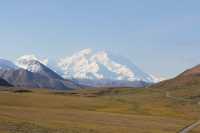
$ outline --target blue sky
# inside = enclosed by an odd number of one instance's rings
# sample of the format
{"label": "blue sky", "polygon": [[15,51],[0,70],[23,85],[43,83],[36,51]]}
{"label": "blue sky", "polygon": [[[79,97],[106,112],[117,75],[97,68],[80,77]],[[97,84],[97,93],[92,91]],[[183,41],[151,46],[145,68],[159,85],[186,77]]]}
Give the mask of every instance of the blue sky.
{"label": "blue sky", "polygon": [[1,47],[0,52],[1,57],[14,60],[19,56],[26,54],[35,54],[42,57],[48,57],[51,59],[56,59],[60,57],[66,56],[85,48],[91,48],[97,50],[109,50],[127,57],[146,72],[159,76],[167,77],[171,77],[176,75],[187,68],[200,63],[200,13],[200,0],[4,0],[0,2],[0,43]]}

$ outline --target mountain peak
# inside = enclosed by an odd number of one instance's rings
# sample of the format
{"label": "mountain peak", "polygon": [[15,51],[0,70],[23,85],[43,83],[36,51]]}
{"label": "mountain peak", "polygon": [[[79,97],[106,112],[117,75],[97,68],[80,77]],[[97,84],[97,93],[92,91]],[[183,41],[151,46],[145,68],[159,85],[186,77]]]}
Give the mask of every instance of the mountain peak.
{"label": "mountain peak", "polygon": [[17,63],[16,63],[19,67],[29,71],[33,73],[38,73],[42,75],[46,75],[44,76],[55,79],[64,79],[55,72],[46,66],[46,65],[48,61],[47,59],[41,60],[36,57],[37,56],[31,55],[26,55],[24,56],[23,56],[17,59]]}
{"label": "mountain peak", "polygon": [[31,54],[29,55],[25,55],[18,58],[17,61],[23,61],[21,60],[26,61],[34,61],[32,60],[37,61],[45,65],[49,64],[48,63],[48,59],[40,59],[35,56],[36,55]]}
{"label": "mountain peak", "polygon": [[79,55],[88,55],[92,53],[94,51],[92,49],[88,48],[86,49],[84,49],[79,52]]}
{"label": "mountain peak", "polygon": [[121,56],[112,54],[109,52],[103,51],[95,52],[91,49],[85,49],[74,54],[70,57],[66,57],[59,60],[58,65],[58,66],[63,72],[63,77],[68,78],[96,80],[116,80],[135,81],[153,82],[157,81],[151,76],[143,72],[130,61],[127,59]]}
{"label": "mountain peak", "polygon": [[43,66],[41,65],[45,65],[49,62],[48,61],[47,59],[42,60],[38,59],[35,55],[26,55],[19,57],[17,60],[16,65],[20,67],[21,68],[25,69],[32,72],[39,72],[41,71]]}

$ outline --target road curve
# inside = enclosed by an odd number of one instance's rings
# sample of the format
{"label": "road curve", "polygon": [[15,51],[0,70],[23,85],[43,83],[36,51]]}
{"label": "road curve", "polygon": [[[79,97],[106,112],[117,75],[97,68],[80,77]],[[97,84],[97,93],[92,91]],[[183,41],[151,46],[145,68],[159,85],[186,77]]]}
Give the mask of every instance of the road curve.
{"label": "road curve", "polygon": [[193,129],[199,126],[200,124],[200,120],[186,127],[177,133],[188,133]]}

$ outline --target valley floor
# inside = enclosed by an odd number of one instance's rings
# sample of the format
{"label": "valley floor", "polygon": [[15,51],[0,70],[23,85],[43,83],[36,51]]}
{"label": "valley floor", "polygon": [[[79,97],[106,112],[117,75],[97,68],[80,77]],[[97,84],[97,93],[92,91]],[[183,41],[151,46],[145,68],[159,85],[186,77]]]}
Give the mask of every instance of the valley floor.
{"label": "valley floor", "polygon": [[[3,133],[176,133],[185,127],[198,120],[199,108],[197,104],[195,104],[179,101],[175,101],[166,97],[166,94],[158,91],[150,90],[115,89],[109,90],[104,89],[102,90],[87,90],[68,92],[51,92],[44,90],[29,92],[30,91],[25,92],[21,91],[17,92],[11,91],[0,91],[0,132]],[[200,133],[200,127],[196,127],[191,133]]]}

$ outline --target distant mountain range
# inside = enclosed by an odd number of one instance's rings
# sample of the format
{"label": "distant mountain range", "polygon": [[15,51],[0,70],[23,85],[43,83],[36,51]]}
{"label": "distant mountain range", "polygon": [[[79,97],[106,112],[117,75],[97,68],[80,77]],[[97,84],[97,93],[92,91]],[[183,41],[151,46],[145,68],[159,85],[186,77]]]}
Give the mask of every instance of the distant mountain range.
{"label": "distant mountain range", "polygon": [[38,73],[33,73],[24,69],[17,69],[15,70],[0,70],[0,77],[1,77],[13,85],[18,87],[33,88],[47,88],[52,89],[63,90],[79,88],[80,87],[71,81],[69,80],[60,79],[56,79],[52,77],[48,76]]}
{"label": "distant mountain range", "polygon": [[[4,63],[4,62],[9,62],[9,64],[7,63],[7,66],[9,67],[5,68],[1,67],[0,72],[0,77],[4,79],[14,86],[30,88],[42,88],[57,89],[62,90],[79,88],[80,87],[73,82],[69,80],[64,79],[56,73],[38,61],[33,59],[26,60],[25,58],[20,58],[16,64],[18,65],[18,67],[16,66],[12,63],[6,60],[0,61],[0,66],[5,66]],[[21,67],[23,65],[27,67]]]}
{"label": "distant mountain range", "polygon": [[50,65],[47,59],[39,59],[33,55],[26,55],[21,57],[17,59],[15,63],[4,59],[0,59],[0,77],[4,79],[14,86],[34,88],[38,88],[61,89],[63,90],[68,89],[73,89],[87,87],[143,87],[161,81],[157,78],[144,72],[127,59],[121,56],[112,54],[106,51],[94,52],[90,49],[86,49],[74,54],[70,57],[63,58],[54,63],[56,65]]}

